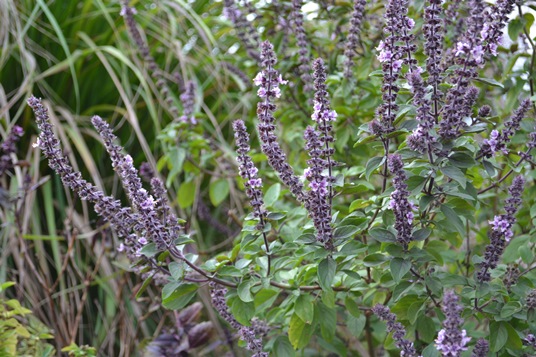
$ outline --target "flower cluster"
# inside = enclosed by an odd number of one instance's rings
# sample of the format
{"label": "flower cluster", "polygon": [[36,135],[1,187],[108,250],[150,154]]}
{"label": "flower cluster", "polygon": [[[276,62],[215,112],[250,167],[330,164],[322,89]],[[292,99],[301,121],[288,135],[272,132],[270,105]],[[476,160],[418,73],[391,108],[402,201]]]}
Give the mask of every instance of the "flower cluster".
{"label": "flower cluster", "polygon": [[536,348],[536,336],[533,334],[530,333],[525,336],[522,341],[524,345],[534,348]]}
{"label": "flower cluster", "polygon": [[426,67],[428,74],[428,84],[433,87],[433,92],[431,100],[435,102],[434,115],[437,119],[439,109],[438,104],[441,98],[441,93],[438,89],[438,87],[442,78],[442,56],[443,28],[441,23],[440,14],[442,10],[442,0],[429,0],[429,5],[425,8],[424,17],[425,22],[423,26],[423,30],[426,41],[424,47],[424,52],[427,56],[426,63]]}
{"label": "flower cluster", "polygon": [[484,54],[480,39],[480,35],[484,22],[484,5],[482,0],[471,0],[470,4],[471,8],[471,15],[467,21],[467,30],[460,40],[456,45],[456,50],[455,54],[459,67],[454,70],[455,75],[450,79],[454,86],[448,90],[446,97],[446,103],[443,108],[442,113],[442,120],[440,123],[439,135],[444,139],[453,139],[458,137],[460,129],[464,126],[463,118],[469,113],[472,105],[471,101],[478,93],[474,90],[468,93],[469,89],[470,81],[477,76],[477,68],[484,63]]}
{"label": "flower cluster", "polygon": [[516,221],[515,215],[522,202],[521,198],[525,182],[523,176],[517,176],[513,181],[509,189],[510,196],[506,199],[505,206],[506,214],[495,216],[493,220],[489,222],[492,228],[488,234],[490,241],[486,248],[484,259],[477,274],[477,281],[484,282],[490,281],[491,277],[490,270],[494,269],[497,265],[506,245],[513,236],[512,228]]}
{"label": "flower cluster", "polygon": [[183,105],[183,115],[179,119],[180,121],[194,125],[197,124],[197,121],[194,115],[193,116],[195,105],[195,98],[196,86],[193,81],[188,81],[185,86],[185,91],[180,95],[180,99]]}
{"label": "flower cluster", "polygon": [[511,286],[516,285],[520,276],[520,272],[519,268],[517,264],[512,264],[514,265],[508,265],[505,274],[503,278],[503,283],[507,290],[510,292]]}
{"label": "flower cluster", "polygon": [[6,139],[2,143],[0,146],[1,153],[0,160],[0,176],[2,176],[5,172],[13,167],[13,161],[11,155],[17,151],[16,144],[20,139],[24,133],[22,128],[16,125],[12,127],[12,128]]}
{"label": "flower cluster", "polygon": [[237,37],[241,40],[245,47],[247,53],[251,58],[260,63],[261,59],[258,52],[259,44],[259,38],[258,33],[244,15],[238,8],[234,0],[225,0],[224,2],[223,15],[233,23],[237,33]]}
{"label": "flower cluster", "polygon": [[304,27],[304,19],[303,15],[301,11],[302,4],[302,0],[292,0],[293,8],[292,16],[293,16],[294,29],[297,40],[297,44],[299,48],[298,55],[299,53],[299,62],[300,64],[298,68],[300,75],[304,85],[303,92],[307,94],[312,90],[311,82],[310,67],[310,59],[308,47],[308,43],[306,33]]}
{"label": "flower cluster", "polygon": [[453,291],[449,290],[444,293],[442,310],[446,317],[446,318],[443,322],[443,329],[439,331],[437,339],[435,340],[437,349],[446,357],[459,357],[463,351],[467,350],[466,344],[470,341],[470,337],[466,337],[466,330],[459,330],[465,320],[460,317],[463,307],[458,304],[459,298]]}
{"label": "flower cluster", "polygon": [[40,132],[36,146],[40,148],[49,161],[49,165],[61,178],[64,185],[74,191],[81,199],[86,200],[94,204],[95,212],[110,223],[119,236],[125,240],[125,244],[121,246],[132,260],[139,255],[139,251],[143,246],[138,240],[136,234],[131,233],[134,229],[139,227],[140,216],[129,208],[122,207],[120,201],[110,196],[105,196],[103,192],[93,185],[81,178],[81,174],[73,169],[68,160],[61,150],[59,141],[54,135],[47,108],[42,104],[40,100],[32,96],[28,99],[28,103],[35,113],[37,124]]}
{"label": "flower cluster", "polygon": [[485,42],[484,51],[493,55],[496,56],[498,46],[501,42],[503,30],[508,20],[508,16],[512,11],[516,3],[516,0],[499,0],[492,6],[488,21],[484,24],[480,34],[481,34],[481,40]]}
{"label": "flower cluster", "polygon": [[254,210],[254,216],[260,219],[258,230],[262,231],[264,227],[266,215],[266,211],[263,206],[264,204],[260,188],[262,185],[262,180],[257,175],[258,171],[249,155],[250,148],[249,141],[249,137],[244,122],[241,120],[237,120],[233,122],[233,127],[236,143],[238,155],[237,160],[239,163],[239,174],[244,180],[244,184],[246,189],[246,193]]}
{"label": "flower cluster", "polygon": [[526,301],[526,305],[527,309],[532,310],[536,309],[536,289],[532,289],[527,295]]}
{"label": "flower cluster", "polygon": [[412,342],[404,338],[406,332],[402,324],[396,321],[396,315],[390,311],[388,307],[380,304],[376,304],[372,309],[373,312],[378,318],[387,323],[387,331],[392,333],[393,339],[397,347],[401,349],[400,356],[407,357],[417,357],[418,355],[414,347]]}
{"label": "flower cluster", "polygon": [[480,338],[475,345],[475,346],[472,352],[471,357],[487,357],[488,355],[489,349],[489,345],[488,341],[482,338]]}
{"label": "flower cluster", "polygon": [[[408,32],[413,29],[415,22],[406,16],[408,4],[408,0],[390,0],[385,13],[386,23],[385,31],[388,35],[379,45],[377,49],[379,52],[378,59],[382,64],[383,75],[382,96],[383,102],[377,109],[375,122],[371,127],[372,132],[377,135],[386,134],[394,131],[394,123],[398,109],[396,102],[397,94],[399,89],[396,82],[399,77],[402,66],[404,63],[410,66],[410,72],[416,66],[416,61],[411,54],[416,50],[416,46],[411,43],[414,36]],[[398,45],[400,41],[405,45]]]}
{"label": "flower cluster", "polygon": [[262,143],[261,148],[263,152],[268,158],[268,162],[272,168],[276,171],[283,182],[300,202],[304,201],[303,185],[300,180],[294,173],[292,168],[287,162],[286,155],[278,143],[274,125],[275,119],[273,113],[277,107],[273,102],[273,98],[278,98],[281,94],[278,84],[286,84],[278,73],[274,68],[277,61],[274,51],[273,46],[270,42],[266,41],[261,44],[261,54],[262,64],[264,68],[254,79],[255,85],[259,86],[258,95],[265,100],[258,103],[257,112],[259,123],[257,127],[259,132],[259,137]]}
{"label": "flower cluster", "polygon": [[417,109],[417,113],[416,118],[418,122],[418,127],[414,130],[412,134],[407,137],[407,144],[411,149],[422,153],[428,150],[430,151],[431,145],[435,142],[435,138],[431,133],[435,125],[435,120],[431,111],[431,104],[430,99],[427,98],[425,85],[420,73],[416,71],[409,73],[407,77],[413,94],[413,102]]}
{"label": "flower cluster", "polygon": [[408,201],[409,193],[406,182],[407,176],[403,169],[403,162],[399,154],[394,154],[389,156],[388,161],[388,167],[390,171],[394,176],[393,181],[394,190],[391,194],[390,207],[392,209],[395,216],[395,228],[397,231],[397,240],[403,247],[406,250],[412,238],[412,225],[414,217],[413,210],[413,204]]}
{"label": "flower cluster", "polygon": [[308,167],[305,177],[309,182],[310,191],[308,192],[305,205],[313,220],[317,233],[317,240],[328,249],[333,249],[331,220],[331,204],[334,179],[332,175],[333,162],[332,156],[335,150],[329,146],[334,140],[332,135],[333,127],[332,122],[336,120],[337,115],[335,111],[331,110],[326,84],[326,69],[322,59],[318,58],[313,62],[315,95],[314,102],[314,111],[311,117],[316,123],[316,130],[309,125],[306,129],[304,135],[306,143],[305,147],[309,154]]}
{"label": "flower cluster", "polygon": [[346,58],[344,65],[344,75],[347,79],[352,77],[352,68],[354,64],[353,59],[355,55],[358,43],[361,24],[363,19],[366,2],[366,0],[354,0],[354,5],[353,10],[350,21],[350,25],[347,38],[346,46],[344,54]]}
{"label": "flower cluster", "polygon": [[492,130],[488,139],[484,139],[481,148],[480,154],[487,158],[493,157],[496,152],[501,151],[505,154],[508,154],[507,145],[510,141],[512,136],[519,130],[521,121],[522,121],[526,114],[530,110],[531,104],[530,99],[526,99],[521,101],[520,105],[516,111],[515,111],[510,120],[505,123],[505,128],[501,133],[497,130]]}
{"label": "flower cluster", "polygon": [[233,316],[229,310],[225,298],[227,291],[227,289],[213,282],[210,282],[212,303],[215,308],[223,319],[229,323],[234,329],[238,330],[242,340],[244,340],[247,344],[247,348],[254,353],[251,357],[268,357],[268,353],[262,351],[262,340],[255,336],[255,328],[241,325]]}
{"label": "flower cluster", "polygon": [[169,112],[174,119],[179,117],[179,111],[175,104],[165,77],[162,71],[158,66],[155,60],[150,53],[149,48],[145,42],[137,26],[134,16],[137,12],[134,8],[128,6],[129,0],[122,0],[122,7],[120,15],[124,17],[127,28],[130,35],[138,48],[138,50],[141,54],[143,59],[148,67],[151,76],[155,81],[157,87],[160,93],[165,100],[169,108]]}
{"label": "flower cluster", "polygon": [[[156,178],[152,180],[153,186],[161,197],[157,200],[142,187],[142,183],[137,170],[133,164],[133,160],[131,156],[122,154],[122,147],[114,142],[118,139],[112,132],[108,124],[98,116],[93,116],[92,122],[102,139],[112,161],[112,165],[117,172],[121,179],[122,183],[133,206],[138,212],[141,218],[140,223],[144,229],[139,240],[140,244],[144,245],[151,241],[157,245],[158,249],[162,251],[171,245],[172,240],[177,236],[172,236],[173,232],[178,232],[180,227],[173,228],[171,232],[166,224],[167,222],[162,222],[156,210],[156,204],[158,200],[161,207],[165,190]],[[175,225],[177,221],[175,217]]]}

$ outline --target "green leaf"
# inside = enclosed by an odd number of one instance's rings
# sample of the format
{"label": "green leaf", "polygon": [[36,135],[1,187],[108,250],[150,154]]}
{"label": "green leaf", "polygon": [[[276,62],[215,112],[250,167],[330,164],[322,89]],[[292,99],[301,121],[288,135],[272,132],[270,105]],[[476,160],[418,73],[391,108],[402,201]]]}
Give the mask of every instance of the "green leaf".
{"label": "green leaf", "polygon": [[353,212],[353,211],[367,207],[374,202],[370,200],[358,199],[356,200],[354,200],[350,205],[349,209],[349,213]]}
{"label": "green leaf", "polygon": [[504,89],[504,85],[501,83],[491,78],[481,77],[480,78],[476,78],[475,80],[489,85],[491,86],[498,87]]}
{"label": "green leaf", "polygon": [[428,238],[430,235],[432,231],[431,229],[427,228],[423,228],[417,230],[412,233],[412,240],[417,241],[422,241]]}
{"label": "green leaf", "polygon": [[177,201],[180,207],[184,209],[190,207],[193,203],[195,199],[196,190],[195,181],[188,181],[190,182],[185,182],[181,184],[177,193]]}
{"label": "green leaf", "polygon": [[244,302],[250,302],[254,301],[254,299],[250,290],[252,283],[251,279],[246,281],[244,281],[239,284],[237,289],[237,293],[240,299]]}
{"label": "green leaf", "polygon": [[504,319],[509,317],[511,316],[522,309],[522,307],[520,303],[516,301],[511,301],[506,304],[502,308],[500,313],[500,317]]}
{"label": "green leaf", "polygon": [[229,194],[229,182],[225,179],[220,179],[210,183],[209,190],[209,196],[211,203],[215,206],[219,206],[225,199]]}
{"label": "green leaf", "polygon": [[181,280],[184,276],[184,268],[183,263],[176,262],[172,262],[168,264],[168,266],[170,273],[173,278],[174,279],[178,281]]}
{"label": "green leaf", "polygon": [[498,352],[505,344],[508,338],[508,331],[506,327],[506,323],[502,322],[493,322],[490,326],[490,340],[489,338],[490,346],[490,352]]}
{"label": "green leaf", "polygon": [[294,307],[294,311],[304,322],[308,324],[312,324],[314,315],[314,305],[313,300],[314,302],[313,296],[308,294],[301,294],[296,301]]}
{"label": "green leaf", "polygon": [[366,322],[366,318],[364,314],[360,315],[359,317],[355,317],[349,314],[347,316],[347,327],[354,337],[359,338],[361,334],[364,329]]}
{"label": "green leaf", "polygon": [[168,160],[167,160],[170,170],[167,176],[166,182],[166,186],[170,187],[172,182],[178,174],[182,172],[183,165],[186,157],[186,149],[179,147],[173,147],[168,154]]}
{"label": "green leaf", "polygon": [[251,320],[255,314],[255,306],[253,302],[244,302],[239,298],[233,298],[231,305],[231,312],[237,321],[243,325],[250,326]]}
{"label": "green leaf", "polygon": [[264,196],[264,202],[267,208],[268,207],[272,207],[279,197],[281,189],[281,184],[277,183],[271,186],[266,192]]}
{"label": "green leaf", "polygon": [[197,290],[197,284],[181,283],[172,282],[165,285],[162,291],[162,305],[168,309],[173,310],[181,309],[186,306],[195,295]]}
{"label": "green leaf", "polygon": [[393,233],[386,229],[380,228],[373,228],[369,230],[369,235],[376,240],[380,242],[383,242],[392,243],[396,242],[396,237]]}
{"label": "green leaf", "polygon": [[140,251],[140,253],[144,255],[149,258],[150,258],[156,255],[159,251],[157,248],[155,243],[147,243]]}
{"label": "green leaf", "polygon": [[445,216],[447,218],[448,224],[452,224],[459,234],[463,237],[465,233],[465,228],[463,222],[452,208],[444,204],[442,205],[441,206],[441,211]]}
{"label": "green leaf", "polygon": [[371,267],[379,265],[388,260],[388,257],[380,253],[375,253],[369,255],[365,257],[363,261],[365,266],[367,267]]}
{"label": "green leaf", "polygon": [[425,342],[430,343],[436,338],[436,327],[433,319],[427,316],[420,316],[417,320],[417,330],[419,334],[419,338]]}
{"label": "green leaf", "polygon": [[448,160],[455,166],[459,168],[468,168],[472,167],[476,165],[476,162],[473,157],[472,157],[465,153],[459,152],[457,152],[452,155],[448,157]]}
{"label": "green leaf", "polygon": [[305,323],[297,314],[293,314],[290,320],[290,323],[288,333],[289,340],[295,350],[301,349],[307,346],[314,331],[314,326]]}
{"label": "green leaf", "polygon": [[337,316],[335,308],[328,308],[325,304],[320,303],[315,306],[318,313],[318,318],[315,319],[316,322],[320,324],[321,332],[323,338],[328,341],[332,341],[335,336],[335,333],[337,325]]}
{"label": "green leaf", "polygon": [[351,225],[347,225],[347,226],[336,227],[333,233],[333,238],[337,240],[338,239],[343,239],[348,238],[352,236],[359,231],[359,227]]}
{"label": "green leaf", "polygon": [[144,281],[142,285],[138,290],[136,293],[135,298],[138,299],[140,298],[143,293],[147,288],[149,286],[153,279],[153,274],[146,279]]}
{"label": "green leaf", "polygon": [[323,260],[320,263],[317,270],[318,280],[319,278],[319,284],[324,291],[332,290],[331,286],[333,282],[335,276],[336,270],[336,262],[330,257],[328,257]]}
{"label": "green leaf", "polygon": [[255,295],[254,300],[254,304],[255,308],[258,313],[272,306],[274,302],[279,294],[279,291],[271,289],[260,289]]}
{"label": "green leaf", "polygon": [[447,167],[442,167],[441,170],[445,175],[452,179],[456,181],[465,189],[466,187],[467,181],[465,175],[458,167],[452,166],[445,166]]}
{"label": "green leaf", "polygon": [[395,258],[391,260],[390,264],[390,268],[391,274],[393,278],[397,283],[400,282],[403,277],[408,273],[411,268],[411,262],[407,260],[400,258]]}
{"label": "green leaf", "polygon": [[504,323],[508,334],[506,345],[507,348],[519,351],[522,349],[523,345],[522,341],[518,333],[515,328],[508,323]]}
{"label": "green leaf", "polygon": [[380,166],[384,163],[385,157],[381,156],[383,157],[374,157],[369,160],[366,165],[365,173],[367,181],[369,180],[370,176],[372,173],[374,171]]}
{"label": "green leaf", "polygon": [[440,354],[438,350],[436,349],[435,344],[430,344],[423,350],[422,357],[440,357]]}
{"label": "green leaf", "polygon": [[519,18],[516,18],[511,20],[508,24],[508,34],[511,40],[517,42],[517,38],[518,38],[520,33],[523,31],[524,27],[523,21]]}
{"label": "green leaf", "polygon": [[345,299],[345,305],[346,309],[352,316],[357,317],[361,316],[362,314],[356,301],[351,296],[347,296]]}
{"label": "green leaf", "polygon": [[274,355],[274,357],[293,357],[295,356],[295,352],[287,336],[283,335],[281,335],[276,338],[272,352]]}

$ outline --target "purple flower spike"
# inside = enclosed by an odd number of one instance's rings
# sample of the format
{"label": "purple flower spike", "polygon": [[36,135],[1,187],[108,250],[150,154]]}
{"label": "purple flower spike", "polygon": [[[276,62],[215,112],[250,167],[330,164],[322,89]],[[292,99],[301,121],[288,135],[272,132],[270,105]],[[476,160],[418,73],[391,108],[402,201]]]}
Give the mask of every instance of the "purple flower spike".
{"label": "purple flower spike", "polygon": [[356,53],[357,46],[359,38],[360,28],[362,21],[364,13],[366,2],[365,0],[354,0],[354,6],[352,14],[350,21],[350,27],[348,31],[348,34],[346,46],[344,54],[345,54],[346,59],[344,63],[344,75],[347,79],[352,77],[352,68],[354,65],[353,59]]}
{"label": "purple flower spike", "polygon": [[397,347],[401,349],[400,356],[409,357],[417,357],[418,355],[414,347],[412,342],[404,338],[406,332],[402,324],[396,321],[396,315],[390,311],[389,307],[379,304],[378,304],[372,308],[373,313],[381,320],[387,322],[387,331],[391,333]]}
{"label": "purple flower spike", "polygon": [[513,181],[509,189],[510,197],[506,199],[505,206],[506,214],[495,216],[493,220],[489,222],[492,228],[488,233],[490,241],[486,248],[484,259],[477,274],[477,280],[480,282],[487,282],[491,280],[491,276],[490,271],[496,267],[507,244],[513,236],[512,228],[516,221],[515,215],[519,208],[522,202],[522,194],[524,187],[525,179],[521,176],[517,176]]}
{"label": "purple flower spike", "polygon": [[489,348],[489,344],[485,339],[481,338],[477,341],[477,342],[472,352],[471,357],[486,357],[488,356]]}
{"label": "purple flower spike", "polygon": [[268,41],[261,43],[261,58],[264,69],[255,77],[254,82],[259,87],[259,96],[265,100],[258,103],[257,109],[257,113],[259,121],[258,128],[262,151],[268,158],[268,162],[272,168],[276,171],[283,182],[300,202],[303,202],[305,198],[303,190],[303,185],[294,173],[292,168],[287,162],[287,157],[278,143],[275,133],[275,118],[272,113],[276,110],[276,106],[272,101],[280,95],[279,84],[287,84],[273,67],[277,61],[272,44]]}
{"label": "purple flower spike", "polygon": [[449,290],[444,293],[442,310],[446,317],[446,318],[443,322],[443,329],[439,331],[436,341],[436,347],[444,357],[459,357],[463,351],[467,350],[466,344],[467,345],[471,338],[466,336],[466,330],[460,330],[460,328],[463,324],[464,320],[460,317],[463,307],[459,305],[459,298],[453,291]]}
{"label": "purple flower spike", "polygon": [[268,357],[268,353],[262,351],[263,346],[262,343],[262,339],[256,337],[256,331],[254,327],[244,326],[239,323],[233,316],[229,310],[225,298],[227,291],[227,289],[213,282],[210,282],[212,303],[215,308],[223,319],[228,322],[231,326],[239,332],[241,339],[247,343],[247,348],[254,353],[252,356],[259,357]]}
{"label": "purple flower spike", "polygon": [[391,195],[390,208],[392,209],[395,216],[395,228],[397,231],[397,240],[403,247],[406,251],[412,239],[411,232],[412,234],[413,212],[412,214],[413,206],[408,200],[409,194],[405,181],[407,180],[407,176],[403,169],[403,164],[400,155],[394,154],[389,156],[388,161],[388,167],[390,171],[394,176],[393,181],[394,190]]}

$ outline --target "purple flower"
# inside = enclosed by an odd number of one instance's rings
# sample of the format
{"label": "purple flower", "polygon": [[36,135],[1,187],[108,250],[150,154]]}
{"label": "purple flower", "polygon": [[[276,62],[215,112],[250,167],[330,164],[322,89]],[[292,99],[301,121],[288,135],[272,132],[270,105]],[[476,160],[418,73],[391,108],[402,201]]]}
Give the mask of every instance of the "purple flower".
{"label": "purple flower", "polygon": [[358,36],[361,30],[360,28],[364,14],[366,2],[365,0],[354,0],[354,5],[353,10],[350,21],[350,26],[348,32],[347,40],[344,54],[346,58],[344,65],[344,76],[347,78],[351,78],[352,74],[352,68],[354,64],[353,57],[355,56],[358,43]]}
{"label": "purple flower", "polygon": [[396,315],[390,311],[388,307],[380,304],[376,304],[372,309],[373,313],[381,320],[387,322],[387,331],[391,333],[397,347],[401,349],[400,356],[409,357],[417,357],[418,355],[414,347],[413,343],[408,340],[404,338],[406,332],[402,324],[396,321]]}
{"label": "purple flower", "polygon": [[277,61],[272,44],[267,41],[261,44],[261,53],[262,63],[264,67],[260,75],[256,76],[255,82],[261,86],[263,101],[258,103],[257,108],[257,113],[259,121],[258,128],[262,151],[267,156],[269,164],[278,174],[283,183],[287,185],[296,198],[302,203],[305,198],[303,190],[303,185],[294,173],[292,168],[287,162],[287,157],[278,143],[275,133],[275,118],[272,113],[276,110],[276,106],[272,101],[281,92],[275,90],[281,84],[285,83],[277,71],[273,68]]}
{"label": "purple flower", "polygon": [[225,298],[227,291],[227,289],[213,282],[210,282],[212,303],[215,308],[223,319],[228,322],[231,326],[239,332],[241,339],[247,343],[247,349],[253,352],[253,356],[260,357],[268,357],[268,353],[262,351],[263,347],[262,343],[262,339],[256,337],[256,332],[255,328],[241,325],[233,316],[229,310]]}
{"label": "purple flower", "polygon": [[188,81],[185,86],[185,91],[180,95],[180,99],[182,103],[183,107],[183,115],[178,119],[182,122],[189,123],[193,125],[197,124],[197,121],[194,115],[193,116],[195,105],[195,96],[196,86],[193,81]]}
{"label": "purple flower", "polygon": [[521,176],[517,176],[513,181],[509,189],[510,196],[505,200],[505,208],[506,214],[494,217],[493,221],[489,222],[492,228],[488,233],[490,243],[486,246],[486,250],[484,256],[484,260],[480,265],[477,275],[478,282],[487,282],[491,280],[490,270],[494,269],[497,265],[504,250],[506,245],[513,236],[512,228],[516,221],[515,215],[522,202],[521,198],[524,187],[525,179]]}
{"label": "purple flower", "polygon": [[497,53],[497,47],[501,42],[503,30],[516,3],[514,0],[499,0],[492,6],[488,17],[488,21],[482,26],[482,30],[480,32],[481,36],[481,40],[486,42],[484,47],[484,51],[490,53],[495,56]]}
{"label": "purple flower", "polygon": [[124,19],[128,31],[149,70],[150,73],[154,80],[159,92],[169,106],[168,108],[169,112],[173,119],[179,119],[179,112],[177,107],[173,104],[174,100],[170,93],[171,92],[162,70],[160,70],[154,58],[150,53],[149,48],[145,42],[139,30],[134,17],[137,13],[136,9],[128,6],[130,0],[121,0],[122,7],[120,14]]}
{"label": "purple flower", "polygon": [[510,120],[505,123],[505,129],[501,132],[494,130],[490,133],[489,139],[484,139],[481,146],[480,154],[487,158],[493,157],[496,152],[501,151],[505,154],[508,154],[507,146],[514,134],[519,130],[521,122],[530,109],[531,103],[529,99],[526,99],[521,101],[520,105],[516,110],[510,119]]}
{"label": "purple flower", "polygon": [[408,146],[413,150],[423,153],[426,151],[431,149],[431,145],[435,142],[435,138],[431,133],[435,126],[435,120],[431,113],[432,109],[430,100],[426,97],[427,91],[423,79],[418,71],[413,71],[407,76],[413,95],[413,102],[417,109],[417,113],[416,118],[419,124],[412,134],[407,137]]}
{"label": "purple flower", "polygon": [[436,340],[435,340],[437,349],[446,357],[457,357],[461,356],[461,352],[467,350],[466,344],[470,341],[471,338],[466,336],[466,331],[459,328],[463,325],[464,320],[460,317],[463,307],[459,305],[459,297],[451,290],[447,290],[444,295],[443,300],[442,310],[446,317],[446,318],[443,322],[443,329],[439,332]]}
{"label": "purple flower", "polygon": [[310,66],[309,64],[311,60],[309,55],[308,42],[304,26],[304,18],[301,10],[302,4],[302,0],[292,0],[293,10],[292,12],[293,26],[299,50],[299,63],[298,70],[304,86],[302,91],[305,93],[309,93],[312,89],[311,83],[312,79],[310,73]]}
{"label": "purple flower", "polygon": [[79,172],[74,171],[68,160],[61,150],[59,141],[54,135],[47,108],[41,102],[41,100],[31,96],[28,100],[28,104],[34,111],[38,128],[40,132],[37,144],[49,161],[49,165],[61,178],[64,185],[74,191],[81,199],[86,200],[94,204],[95,212],[109,222],[117,233],[119,237],[124,238],[125,245],[118,247],[121,249],[125,249],[129,257],[134,257],[135,253],[143,246],[137,241],[137,235],[130,232],[137,230],[140,231],[140,216],[129,208],[122,207],[120,201],[110,196],[105,196],[103,192],[82,178]]}
{"label": "purple flower", "polygon": [[403,163],[400,156],[395,154],[389,156],[388,161],[388,167],[393,176],[393,185],[395,189],[391,194],[390,208],[392,209],[395,216],[395,228],[397,231],[397,240],[403,247],[406,251],[412,238],[411,234],[412,230],[413,216],[412,212],[413,206],[408,200],[409,194],[406,183],[407,177],[403,169]]}
{"label": "purple flower", "polygon": [[0,157],[0,177],[8,170],[12,168],[15,164],[12,159],[12,154],[17,153],[16,144],[20,139],[24,133],[22,128],[20,126],[14,125],[11,130],[7,137],[0,146],[0,149],[2,153]]}
{"label": "purple flower", "polygon": [[224,0],[223,15],[232,22],[236,30],[237,37],[238,37],[245,47],[247,54],[260,64],[261,60],[258,50],[260,42],[258,32],[247,19],[245,14],[238,8],[236,2],[233,0]]}
{"label": "purple flower", "polygon": [[254,216],[260,219],[259,228],[262,231],[264,227],[266,215],[266,210],[264,209],[264,205],[262,193],[259,188],[262,187],[262,180],[257,177],[258,170],[255,166],[249,154],[250,149],[249,138],[244,122],[241,120],[237,120],[233,122],[233,127],[236,143],[238,156],[237,160],[239,163],[239,174],[244,180],[247,195],[254,210]]}
{"label": "purple flower", "polygon": [[488,356],[489,348],[489,344],[485,339],[481,338],[480,338],[475,345],[475,346],[472,352],[471,357],[486,357]]}

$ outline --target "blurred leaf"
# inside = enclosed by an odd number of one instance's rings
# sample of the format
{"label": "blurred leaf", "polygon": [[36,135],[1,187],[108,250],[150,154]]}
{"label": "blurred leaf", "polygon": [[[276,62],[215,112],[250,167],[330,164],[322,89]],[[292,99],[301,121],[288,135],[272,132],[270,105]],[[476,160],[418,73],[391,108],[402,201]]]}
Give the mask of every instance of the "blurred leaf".
{"label": "blurred leaf", "polygon": [[283,335],[279,335],[276,339],[274,343],[274,348],[272,349],[272,353],[273,353],[275,357],[293,357],[295,356],[295,352],[287,336]]}
{"label": "blurred leaf", "polygon": [[228,181],[225,179],[220,179],[210,183],[209,190],[209,194],[210,200],[213,205],[217,207],[226,199],[229,194],[229,190],[230,190]]}
{"label": "blurred leaf", "polygon": [[277,183],[271,186],[266,192],[264,196],[264,200],[266,207],[273,207],[273,206],[279,197],[281,189],[281,184]]}
{"label": "blurred leaf", "polygon": [[195,200],[196,190],[195,181],[188,181],[181,184],[177,193],[177,201],[181,209],[187,208],[191,206]]}
{"label": "blurred leaf", "polygon": [[407,260],[400,258],[394,258],[391,260],[390,267],[390,271],[393,278],[396,282],[400,282],[404,275],[408,273],[411,268],[411,262]]}
{"label": "blurred leaf", "polygon": [[237,292],[240,299],[244,302],[250,302],[254,301],[254,299],[252,295],[250,290],[252,285],[252,281],[251,280],[247,280],[242,282],[238,285]]}

